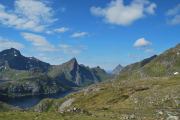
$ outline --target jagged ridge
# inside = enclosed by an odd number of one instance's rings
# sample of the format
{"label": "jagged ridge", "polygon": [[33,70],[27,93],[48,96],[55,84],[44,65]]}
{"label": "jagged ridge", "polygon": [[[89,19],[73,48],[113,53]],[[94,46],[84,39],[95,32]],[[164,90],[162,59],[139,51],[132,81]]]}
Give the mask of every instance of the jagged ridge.
{"label": "jagged ridge", "polygon": [[90,68],[83,65],[79,65],[76,59],[74,58],[67,62],[63,64],[59,65],[51,65],[48,63],[43,62],[33,57],[25,57],[17,50],[13,48],[0,52],[0,95],[20,96],[29,95],[47,94],[54,93],[65,90],[70,89],[73,87],[84,86],[98,82],[102,81],[108,78],[109,76],[105,71],[98,67],[96,68]]}

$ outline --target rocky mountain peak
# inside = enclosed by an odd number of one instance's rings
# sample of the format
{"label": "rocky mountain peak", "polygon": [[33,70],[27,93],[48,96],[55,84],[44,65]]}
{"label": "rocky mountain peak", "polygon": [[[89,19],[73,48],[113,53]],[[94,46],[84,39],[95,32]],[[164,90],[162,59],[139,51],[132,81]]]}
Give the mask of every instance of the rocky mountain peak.
{"label": "rocky mountain peak", "polygon": [[13,57],[21,56],[21,55],[20,51],[14,48],[12,48],[4,50],[1,52],[0,53],[1,58],[2,56],[5,57],[11,57],[15,56]]}
{"label": "rocky mountain peak", "polygon": [[72,68],[74,68],[78,66],[78,63],[76,59],[77,58],[73,58],[67,62],[67,65],[71,67]]}
{"label": "rocky mountain peak", "polygon": [[77,59],[76,58],[72,58],[69,62],[73,63],[78,64]]}
{"label": "rocky mountain peak", "polygon": [[50,65],[50,64],[43,62],[35,58],[30,57],[26,57],[22,55],[21,55],[20,51],[14,48],[9,48],[11,49],[2,50],[4,51],[0,52],[0,64],[2,65],[6,64],[4,63],[7,62],[10,68],[17,70],[26,70],[39,69],[43,71],[47,71]]}
{"label": "rocky mountain peak", "polygon": [[120,73],[119,72],[123,69],[123,67],[120,63],[117,67],[116,65],[116,68],[111,72],[116,75]]}

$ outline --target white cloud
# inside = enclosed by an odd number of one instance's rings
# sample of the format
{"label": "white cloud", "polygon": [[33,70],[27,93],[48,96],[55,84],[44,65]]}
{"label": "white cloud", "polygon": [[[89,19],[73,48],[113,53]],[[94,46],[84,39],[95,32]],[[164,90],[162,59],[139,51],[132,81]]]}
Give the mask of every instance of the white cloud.
{"label": "white cloud", "polygon": [[152,44],[152,43],[144,38],[141,38],[135,41],[137,42],[134,43],[134,47],[141,48],[142,47],[146,47]]}
{"label": "white cloud", "polygon": [[42,1],[42,0],[39,1],[35,0],[16,0],[14,4],[14,10],[10,10],[5,7],[4,5],[0,4],[0,23],[9,27],[13,27],[17,29],[34,31],[38,32],[42,31],[57,19],[53,18],[54,12],[53,14],[53,9],[47,5],[47,3]]}
{"label": "white cloud", "polygon": [[74,54],[76,55],[81,53],[83,49],[84,50],[86,49],[86,47],[81,45],[82,46],[75,46],[68,44],[62,44],[56,45],[56,46],[48,42],[48,40],[44,37],[43,36],[31,33],[28,33],[24,32],[20,34],[24,37],[25,41],[26,40],[32,43],[32,44],[38,51],[43,52],[62,52],[66,54],[74,55]]}
{"label": "white cloud", "polygon": [[71,37],[76,38],[80,38],[88,35],[88,33],[86,32],[75,32],[77,33],[73,33],[71,36]]}
{"label": "white cloud", "polygon": [[20,49],[24,48],[24,45],[18,42],[16,42],[12,40],[10,40],[0,37],[0,50],[8,49],[11,48],[15,48],[19,50]]}
{"label": "white cloud", "polygon": [[64,52],[66,54],[72,54],[70,55],[74,54],[72,55],[76,54],[74,55],[79,54],[83,51],[81,50],[83,50],[87,49],[83,46],[76,46],[76,47],[71,45],[65,44],[60,44],[59,46],[60,50]]}
{"label": "white cloud", "polygon": [[30,42],[31,42],[33,46],[35,46],[38,50],[46,52],[50,52],[57,51],[57,50],[54,45],[50,44],[46,38],[42,36],[31,33],[22,33],[22,35],[24,38],[25,39]]}
{"label": "white cloud", "polygon": [[147,0],[133,0],[129,5],[125,5],[123,0],[114,0],[110,2],[107,7],[103,8],[99,7],[91,7],[91,9],[90,10],[93,15],[103,17],[105,21],[111,24],[121,25],[126,26],[131,24],[135,21],[149,14],[151,15],[155,13],[156,4],[151,2]]}
{"label": "white cloud", "polygon": [[173,8],[168,10],[167,13],[166,13],[169,18],[168,22],[173,25],[175,25],[180,24],[180,4],[179,4]]}
{"label": "white cloud", "polygon": [[54,32],[61,33],[63,33],[69,31],[69,28],[65,27],[61,27],[61,28],[54,29]]}

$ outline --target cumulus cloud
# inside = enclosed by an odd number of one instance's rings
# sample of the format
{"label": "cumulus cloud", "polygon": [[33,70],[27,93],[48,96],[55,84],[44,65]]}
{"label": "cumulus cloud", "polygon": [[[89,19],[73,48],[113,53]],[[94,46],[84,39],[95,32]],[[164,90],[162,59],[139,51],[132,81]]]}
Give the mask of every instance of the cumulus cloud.
{"label": "cumulus cloud", "polygon": [[74,38],[80,38],[88,35],[88,33],[86,32],[76,32],[72,34],[71,37]]}
{"label": "cumulus cloud", "polygon": [[8,49],[11,48],[15,48],[19,50],[20,49],[24,48],[24,45],[18,42],[16,42],[12,40],[10,40],[0,37],[0,50]]}
{"label": "cumulus cloud", "polygon": [[107,7],[104,8],[100,7],[96,7],[92,6],[90,10],[93,15],[103,17],[106,22],[112,24],[121,25],[126,26],[131,24],[135,21],[142,18],[147,15],[153,15],[155,13],[155,9],[157,6],[156,4],[151,2],[147,0],[133,0],[129,5],[125,5],[123,0],[114,0],[110,2]]}
{"label": "cumulus cloud", "polygon": [[175,25],[180,24],[180,4],[179,4],[173,8],[168,10],[167,13],[166,13],[169,18],[168,19],[168,23],[173,24],[171,25]]}
{"label": "cumulus cloud", "polygon": [[134,44],[134,47],[138,48],[150,46],[152,43],[144,38],[139,38],[141,39],[136,40]]}
{"label": "cumulus cloud", "polygon": [[58,19],[53,18],[54,14],[53,9],[47,5],[47,3],[42,1],[42,0],[39,1],[35,0],[16,0],[14,3],[14,10],[11,10],[5,7],[4,5],[0,4],[0,23],[9,27],[12,27],[18,29],[34,31],[38,32],[42,31],[52,23]]}
{"label": "cumulus cloud", "polygon": [[25,33],[25,32],[21,34],[24,38],[26,40],[32,43],[32,45],[38,49],[38,50],[46,52],[52,52],[57,50],[54,45],[50,44],[46,38],[42,36],[36,34],[30,33]]}
{"label": "cumulus cloud", "polygon": [[38,51],[43,52],[63,52],[63,53],[72,55],[76,54],[76,55],[81,53],[82,51],[86,49],[87,48],[81,45],[79,46],[75,46],[68,44],[64,44],[54,45],[48,42],[48,40],[43,36],[31,33],[28,33],[24,32],[20,34],[24,37],[24,38],[26,41],[31,42],[31,43]]}

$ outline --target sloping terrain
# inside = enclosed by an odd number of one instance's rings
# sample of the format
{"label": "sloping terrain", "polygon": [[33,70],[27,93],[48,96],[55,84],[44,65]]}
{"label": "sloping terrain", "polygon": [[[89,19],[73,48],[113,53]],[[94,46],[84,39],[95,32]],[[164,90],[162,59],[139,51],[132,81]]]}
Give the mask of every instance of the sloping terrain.
{"label": "sloping terrain", "polygon": [[[179,44],[177,46],[166,51],[160,55],[149,58],[137,63],[128,66],[123,69],[119,76],[114,80],[91,86],[77,93],[71,95],[63,99],[57,100],[45,100],[35,107],[34,110],[42,112],[43,111],[57,112],[68,114],[75,114],[80,113],[84,114],[88,116],[95,116],[100,118],[109,119],[138,119],[148,120],[163,119],[169,119],[178,120],[180,115],[180,77],[179,72],[180,66],[179,64],[180,60],[178,52],[179,52]],[[72,103],[67,105],[66,108],[67,109],[63,108],[63,113],[60,106],[67,101],[73,99]],[[165,68],[163,74],[150,74],[155,72],[159,69],[161,70],[162,66],[166,67]],[[149,73],[144,69],[151,69]],[[125,74],[131,75],[125,77],[121,75],[127,75]],[[49,105],[45,110],[43,106],[46,106]],[[139,73],[143,74],[143,76],[139,76]],[[157,69],[152,69],[154,66]],[[176,72],[178,74],[173,74]]]}
{"label": "sloping terrain", "polygon": [[[179,70],[180,66],[179,63],[180,61],[178,51],[179,53],[179,45],[165,52],[158,56],[151,57],[150,59],[146,59],[142,61],[128,66],[123,69],[119,76],[114,80],[108,81],[90,86],[80,91],[67,96],[62,99],[45,99],[36,106],[32,108],[28,111],[23,114],[20,112],[13,112],[0,113],[0,117],[1,116],[8,119],[12,118],[13,114],[19,120],[23,118],[32,119],[53,119],[57,120],[62,119],[82,120],[86,119],[93,120],[179,120],[180,112],[180,77]],[[154,74],[159,68],[160,72],[162,67],[165,68],[161,74]],[[146,69],[150,69],[151,71],[147,72]],[[156,67],[156,69],[152,69],[150,68]]]}
{"label": "sloping terrain", "polygon": [[25,57],[17,50],[13,48],[0,52],[0,95],[4,95],[12,97],[31,95],[48,94],[55,93],[67,90],[73,88],[71,87],[75,87],[86,86],[95,83],[100,82],[109,78],[110,77],[104,70],[99,67],[95,68],[90,68],[83,65],[79,65],[76,59],[74,58],[71,60],[61,65],[51,65],[47,63],[41,61],[35,58],[31,57]]}
{"label": "sloping terrain", "polygon": [[79,65],[76,59],[74,58],[69,61],[61,65],[57,66],[52,66],[49,70],[48,74],[51,78],[56,79],[63,80],[61,79],[66,80],[61,82],[70,82],[74,84],[74,86],[81,86],[88,85],[90,84],[99,82],[111,77],[107,74],[104,70],[99,67],[94,68],[90,68],[83,65]]}
{"label": "sloping terrain", "polygon": [[180,44],[179,44],[172,48],[157,56],[156,55],[144,60],[140,62],[135,63],[131,65],[129,65],[122,70],[119,76],[119,78],[131,78],[135,79],[136,78],[138,79],[150,77],[163,77],[174,76],[174,74],[179,74],[180,72]]}

